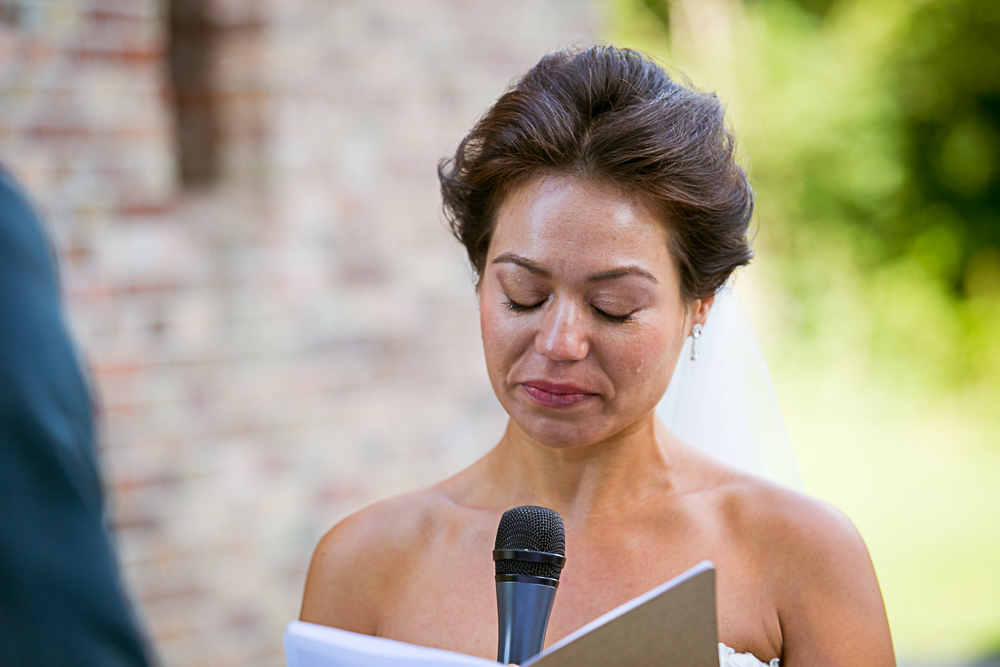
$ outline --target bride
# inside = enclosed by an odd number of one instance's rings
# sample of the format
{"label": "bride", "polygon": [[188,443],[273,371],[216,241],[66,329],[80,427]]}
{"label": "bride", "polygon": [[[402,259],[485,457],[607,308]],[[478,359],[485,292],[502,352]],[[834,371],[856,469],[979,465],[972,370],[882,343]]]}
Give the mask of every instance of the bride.
{"label": "bride", "polygon": [[[720,288],[752,255],[747,233],[754,199],[716,98],[672,81],[660,66],[633,50],[593,47],[548,54],[496,102],[439,170],[446,210],[477,274],[483,344],[492,388],[511,419],[496,448],[466,470],[430,488],[379,502],[336,525],[319,543],[311,563],[300,617],[304,621],[492,658],[497,647],[497,616],[491,550],[501,512],[518,505],[540,505],[559,511],[566,524],[567,559],[545,638],[549,645],[602,614],[709,558],[716,565],[720,658],[723,665],[884,666],[895,664],[883,602],[866,546],[849,520],[832,507],[724,464],[678,439],[655,414],[686,340],[701,334]],[[712,419],[711,401],[700,412]]]}

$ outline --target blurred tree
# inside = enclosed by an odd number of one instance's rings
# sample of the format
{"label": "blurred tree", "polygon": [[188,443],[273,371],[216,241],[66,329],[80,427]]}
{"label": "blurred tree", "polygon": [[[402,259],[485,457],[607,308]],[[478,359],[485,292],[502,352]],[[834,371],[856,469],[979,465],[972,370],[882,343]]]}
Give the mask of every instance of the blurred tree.
{"label": "blurred tree", "polygon": [[670,4],[669,0],[641,0],[642,4],[658,22],[660,29],[662,29],[666,35],[669,35],[670,29]]}
{"label": "blurred tree", "polygon": [[[958,251],[939,247],[937,254],[955,253],[956,257],[938,257],[945,278],[956,289],[961,288],[971,263],[973,268],[1000,248],[1000,4],[994,0],[941,0],[922,4],[913,13],[899,42],[900,56],[893,65],[899,70],[897,91],[902,114],[907,181],[904,206],[892,229],[884,230],[894,250],[906,251],[908,240],[945,220]],[[938,212],[934,215],[921,214],[927,210]]]}
{"label": "blurred tree", "polygon": [[791,0],[793,4],[813,15],[824,19],[831,11],[838,2],[838,0]]}
{"label": "blurred tree", "polygon": [[882,585],[899,655],[924,662],[995,653],[1000,643],[1000,574],[992,564],[1000,547],[1000,488],[995,483],[1000,454],[1000,244],[1000,0],[611,0],[614,39],[652,54],[724,99],[758,194],[755,281],[758,324],[809,491],[845,509],[866,536]]}

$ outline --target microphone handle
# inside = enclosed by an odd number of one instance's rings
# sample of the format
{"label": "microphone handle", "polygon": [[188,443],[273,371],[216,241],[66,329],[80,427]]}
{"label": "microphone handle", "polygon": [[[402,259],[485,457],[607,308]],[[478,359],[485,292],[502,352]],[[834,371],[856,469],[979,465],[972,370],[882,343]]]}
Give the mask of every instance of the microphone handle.
{"label": "microphone handle", "polygon": [[555,586],[548,584],[530,583],[522,581],[496,581],[499,623],[498,662],[506,664],[514,663],[521,664],[528,659],[541,652],[556,590]]}

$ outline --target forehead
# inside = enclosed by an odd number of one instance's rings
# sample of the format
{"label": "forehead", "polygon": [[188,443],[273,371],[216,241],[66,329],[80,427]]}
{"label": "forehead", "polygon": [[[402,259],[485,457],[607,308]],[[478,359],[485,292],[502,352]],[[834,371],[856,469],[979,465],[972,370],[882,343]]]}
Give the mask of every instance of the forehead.
{"label": "forehead", "polygon": [[624,263],[640,263],[662,280],[662,272],[672,273],[673,263],[668,250],[668,233],[664,224],[658,220],[636,199],[617,190],[614,186],[570,176],[544,176],[531,181],[513,190],[499,207],[496,226],[490,246],[488,262],[501,254],[511,252],[545,263],[555,269],[609,269]]}

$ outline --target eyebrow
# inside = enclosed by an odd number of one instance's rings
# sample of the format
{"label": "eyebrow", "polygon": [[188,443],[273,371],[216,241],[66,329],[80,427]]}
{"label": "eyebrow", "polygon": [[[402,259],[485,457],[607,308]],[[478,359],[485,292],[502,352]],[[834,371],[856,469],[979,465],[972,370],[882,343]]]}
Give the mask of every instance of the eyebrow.
{"label": "eyebrow", "polygon": [[[659,283],[654,275],[639,266],[631,265],[593,274],[587,277],[587,282],[603,282],[626,276],[635,276],[647,279],[655,283]],[[552,273],[536,262],[512,253],[505,253],[494,259],[492,264],[511,263],[522,267],[535,275],[544,278],[550,278]]]}

